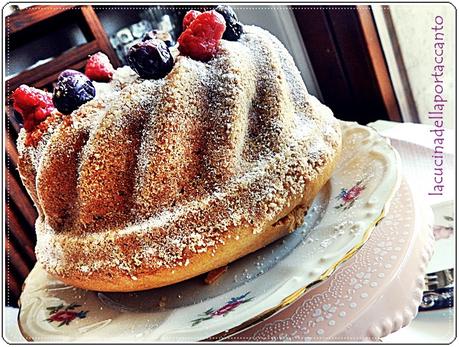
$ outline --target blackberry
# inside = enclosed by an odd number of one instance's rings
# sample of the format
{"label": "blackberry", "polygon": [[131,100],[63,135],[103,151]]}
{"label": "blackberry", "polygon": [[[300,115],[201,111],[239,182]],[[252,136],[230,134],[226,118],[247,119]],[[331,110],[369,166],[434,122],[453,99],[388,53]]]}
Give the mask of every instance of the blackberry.
{"label": "blackberry", "polygon": [[150,39],[133,45],[129,50],[127,59],[130,67],[142,78],[147,79],[159,79],[164,77],[172,70],[174,63],[172,55],[169,49],[165,43],[158,39]]}
{"label": "blackberry", "polygon": [[148,32],[143,36],[142,41],[145,41],[153,39],[158,39],[164,41],[165,43],[168,47],[172,47],[174,44],[173,40],[169,32],[158,30],[152,30]]}
{"label": "blackberry", "polygon": [[231,41],[237,41],[244,32],[242,24],[238,20],[237,16],[231,6],[225,5],[220,5],[215,8],[215,11],[219,13],[224,17],[226,24],[226,29],[223,35],[223,39]]}

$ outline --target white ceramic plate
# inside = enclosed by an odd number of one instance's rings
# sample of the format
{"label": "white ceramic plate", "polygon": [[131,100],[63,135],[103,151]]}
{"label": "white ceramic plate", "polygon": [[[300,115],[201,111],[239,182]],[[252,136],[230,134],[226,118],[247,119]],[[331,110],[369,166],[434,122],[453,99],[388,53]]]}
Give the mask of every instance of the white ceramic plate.
{"label": "white ceramic plate", "polygon": [[293,233],[266,247],[231,264],[228,270],[218,282],[212,285],[205,285],[200,277],[171,286],[143,292],[129,293],[99,293],[71,287],[51,278],[37,265],[29,276],[22,295],[19,322],[22,333],[29,339],[42,342],[110,342],[195,341],[216,338],[276,311],[291,302],[313,284],[328,277],[338,265],[353,255],[369,237],[371,231],[387,210],[389,202],[398,188],[400,167],[398,154],[387,141],[370,128],[343,122],[343,152],[333,176],[318,195],[306,218],[305,223]]}

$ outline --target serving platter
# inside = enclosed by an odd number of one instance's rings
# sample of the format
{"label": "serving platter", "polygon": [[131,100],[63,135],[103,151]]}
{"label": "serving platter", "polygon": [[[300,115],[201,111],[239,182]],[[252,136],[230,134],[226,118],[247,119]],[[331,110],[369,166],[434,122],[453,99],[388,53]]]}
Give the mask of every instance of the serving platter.
{"label": "serving platter", "polygon": [[343,136],[343,151],[333,176],[317,196],[305,219],[305,223],[291,234],[272,244],[229,265],[227,272],[214,284],[206,285],[201,276],[172,286],[141,292],[127,293],[103,293],[84,290],[67,285],[47,275],[38,264],[27,278],[20,301],[19,323],[22,334],[29,340],[44,342],[183,342],[222,338],[278,311],[291,303],[315,284],[327,279],[339,265],[353,256],[369,237],[372,230],[388,211],[389,204],[400,184],[400,161],[397,153],[390,145],[388,141],[369,128],[353,123],[342,122]]}

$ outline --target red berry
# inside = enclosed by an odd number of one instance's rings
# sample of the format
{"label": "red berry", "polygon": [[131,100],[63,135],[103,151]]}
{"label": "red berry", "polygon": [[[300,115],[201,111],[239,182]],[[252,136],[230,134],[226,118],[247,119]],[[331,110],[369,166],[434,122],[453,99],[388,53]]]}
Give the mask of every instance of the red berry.
{"label": "red berry", "polygon": [[197,17],[202,12],[194,10],[191,10],[187,12],[183,20],[183,30],[186,30],[189,26]]}
{"label": "red berry", "polygon": [[90,57],[87,62],[85,72],[86,76],[95,81],[102,82],[106,82],[110,81],[113,75],[114,69],[107,56],[103,52],[98,52]]}
{"label": "red berry", "polygon": [[212,10],[199,14],[196,18],[180,36],[178,40],[179,44],[179,50],[182,54],[201,61],[207,61],[215,55],[218,44],[224,33],[226,28],[225,20],[222,15]]}
{"label": "red berry", "polygon": [[26,85],[22,85],[13,92],[13,106],[15,110],[21,114],[24,124],[24,128],[28,131],[32,131],[35,127],[49,116],[54,109],[52,98],[52,94]]}

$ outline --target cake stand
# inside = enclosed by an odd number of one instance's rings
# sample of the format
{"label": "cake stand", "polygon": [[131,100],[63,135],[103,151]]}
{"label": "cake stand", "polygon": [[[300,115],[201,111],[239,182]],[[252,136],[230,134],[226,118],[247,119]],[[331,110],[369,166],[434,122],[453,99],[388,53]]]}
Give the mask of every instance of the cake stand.
{"label": "cake stand", "polygon": [[415,205],[408,184],[404,182],[393,201],[390,212],[378,225],[362,248],[327,279],[304,294],[295,302],[277,314],[245,330],[227,338],[228,340],[249,341],[375,341],[409,324],[415,317],[422,298],[426,268],[432,255],[434,239],[431,227],[432,217],[431,211],[424,207]]}
{"label": "cake stand", "polygon": [[[377,338],[409,322],[416,313],[417,302],[420,298],[422,273],[428,258],[429,231],[419,216],[426,216],[416,209],[409,191],[404,183],[400,188],[400,164],[398,154],[387,141],[370,128],[343,122],[343,152],[333,176],[318,195],[309,211],[304,224],[291,234],[276,242],[231,264],[227,272],[214,285],[204,285],[202,278],[195,278],[175,285],[143,292],[129,293],[104,293],[87,291],[69,286],[48,276],[38,264],[27,278],[20,302],[19,325],[22,333],[29,340],[40,342],[175,342],[225,339],[259,341],[296,339],[300,341],[328,337],[358,340]],[[409,276],[403,282],[396,280],[401,271],[408,271],[408,262],[415,271],[415,290]],[[385,215],[395,195],[395,207],[390,209],[389,215],[374,229]],[[370,307],[377,308],[382,305],[384,310],[372,317]],[[373,323],[364,331],[360,329],[360,321]],[[407,298],[397,286],[404,286],[410,299],[408,304]],[[381,312],[387,315],[380,323]]]}

